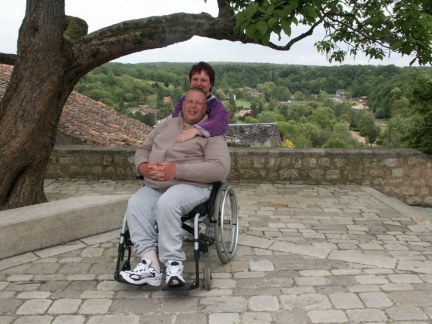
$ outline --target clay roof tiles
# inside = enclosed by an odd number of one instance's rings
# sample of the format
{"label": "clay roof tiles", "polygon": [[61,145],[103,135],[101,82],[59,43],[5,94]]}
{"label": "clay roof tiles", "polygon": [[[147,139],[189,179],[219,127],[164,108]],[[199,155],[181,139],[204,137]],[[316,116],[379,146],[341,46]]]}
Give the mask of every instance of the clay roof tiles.
{"label": "clay roof tiles", "polygon": [[[73,91],[69,97],[64,107],[58,127],[59,131],[64,134],[70,136],[83,142],[83,144],[93,145],[112,146],[126,145],[127,146],[139,146],[152,129],[148,126],[136,120],[126,116],[120,113],[100,102],[95,101],[77,92]],[[0,64],[0,98],[4,95],[5,89],[13,68],[12,66]]]}

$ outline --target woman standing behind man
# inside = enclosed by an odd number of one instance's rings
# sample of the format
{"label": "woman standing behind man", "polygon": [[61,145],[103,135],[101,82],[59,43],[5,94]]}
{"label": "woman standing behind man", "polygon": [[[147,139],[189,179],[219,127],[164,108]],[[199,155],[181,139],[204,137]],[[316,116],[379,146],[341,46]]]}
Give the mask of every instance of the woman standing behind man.
{"label": "woman standing behind man", "polygon": [[[179,143],[189,140],[197,136],[210,137],[222,135],[228,130],[229,124],[229,114],[222,102],[218,98],[211,94],[211,91],[215,83],[215,71],[209,64],[201,61],[191,67],[189,74],[190,84],[190,88],[201,88],[205,93],[207,97],[207,109],[206,113],[208,117],[207,121],[198,125],[197,123],[191,128],[182,131],[176,138],[176,142]],[[184,96],[177,101],[172,117],[177,117],[182,110],[182,108],[185,98]],[[206,227],[206,235],[209,237],[214,237],[214,224],[211,224],[205,221]],[[184,231],[184,240],[189,241],[193,241],[193,236],[191,233]],[[188,225],[193,226],[193,224]]]}
{"label": "woman standing behind man", "polygon": [[[222,102],[218,98],[211,94],[211,91],[215,83],[215,71],[208,63],[200,62],[192,66],[189,74],[190,84],[191,88],[197,87],[202,89],[207,94],[207,110],[208,120],[201,124],[187,130],[182,131],[176,138],[176,142],[183,142],[193,138],[196,136],[210,137],[224,134],[227,130],[229,125],[229,114]],[[176,104],[173,112],[172,117],[176,117],[180,114],[185,97],[181,97]]]}

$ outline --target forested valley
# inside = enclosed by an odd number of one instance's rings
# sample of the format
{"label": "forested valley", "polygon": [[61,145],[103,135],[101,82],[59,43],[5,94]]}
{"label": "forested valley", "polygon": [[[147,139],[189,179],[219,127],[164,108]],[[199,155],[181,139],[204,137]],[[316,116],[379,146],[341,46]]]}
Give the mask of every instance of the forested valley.
{"label": "forested valley", "polygon": [[[355,148],[367,145],[394,148],[413,148],[432,155],[432,69],[428,67],[409,67],[358,65],[344,65],[331,67],[241,63],[211,63],[216,72],[216,83],[212,93],[221,99],[230,113],[230,123],[277,123],[283,141],[274,140],[270,145],[294,148]],[[92,71],[80,80],[75,90],[95,100],[100,101],[122,113],[137,119],[151,126],[171,113],[175,103],[189,87],[188,73],[192,63],[146,63],[134,64],[108,63]],[[366,140],[364,145],[353,137],[353,131],[358,131]]]}

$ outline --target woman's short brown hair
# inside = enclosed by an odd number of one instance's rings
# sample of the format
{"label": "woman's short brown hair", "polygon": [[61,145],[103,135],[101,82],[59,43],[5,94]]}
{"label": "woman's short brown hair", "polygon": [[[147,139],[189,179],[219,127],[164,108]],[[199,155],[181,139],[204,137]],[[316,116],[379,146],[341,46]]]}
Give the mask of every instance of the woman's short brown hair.
{"label": "woman's short brown hair", "polygon": [[214,69],[207,63],[202,61],[192,66],[190,71],[189,76],[190,82],[191,80],[193,75],[197,73],[202,73],[200,72],[205,71],[208,75],[210,79],[211,86],[210,91],[211,91],[215,83],[215,73]]}

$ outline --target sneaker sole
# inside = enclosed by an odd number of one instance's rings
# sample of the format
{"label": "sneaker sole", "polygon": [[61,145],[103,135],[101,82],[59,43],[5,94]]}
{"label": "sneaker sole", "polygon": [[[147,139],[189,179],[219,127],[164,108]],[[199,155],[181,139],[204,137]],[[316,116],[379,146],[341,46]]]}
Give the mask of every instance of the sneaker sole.
{"label": "sneaker sole", "polygon": [[180,280],[178,277],[172,277],[167,281],[167,285],[170,286],[180,286],[185,284],[185,281]]}

